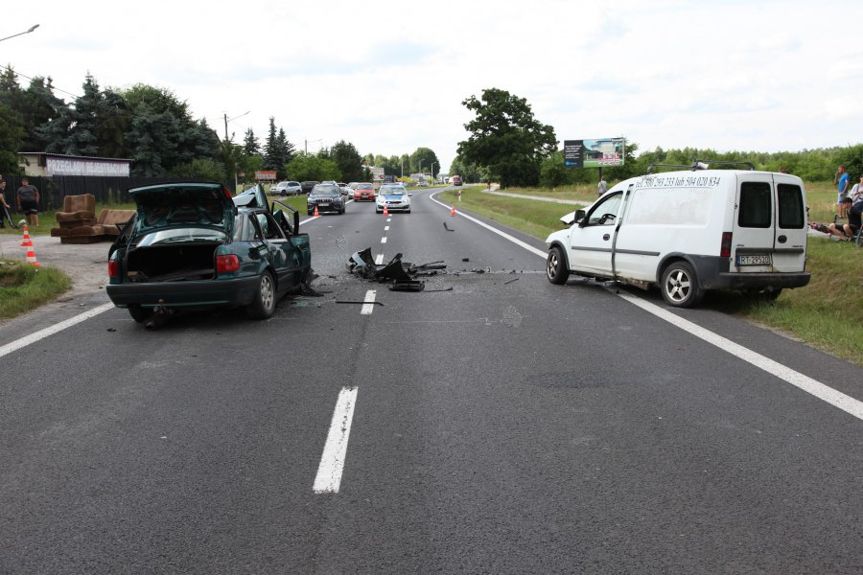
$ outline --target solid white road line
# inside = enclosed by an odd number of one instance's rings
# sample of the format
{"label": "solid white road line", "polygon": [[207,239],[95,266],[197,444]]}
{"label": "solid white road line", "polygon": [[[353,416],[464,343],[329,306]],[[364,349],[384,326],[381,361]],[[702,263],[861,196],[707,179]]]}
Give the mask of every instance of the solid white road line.
{"label": "solid white road line", "polygon": [[[704,328],[652,303],[632,295],[621,292],[619,296],[634,305],[711,344],[828,403],[863,421],[863,402],[840,392],[822,383]],[[546,253],[477,219],[459,212],[459,217],[463,217],[475,223],[545,259]],[[451,209],[431,196],[432,201],[447,209]]]}
{"label": "solid white road line", "polygon": [[[477,224],[521,247],[545,259],[547,257],[547,253],[536,248],[509,234],[495,228],[477,219],[465,214],[458,212],[458,217],[464,218]],[[451,207],[444,204],[432,196],[428,196],[432,201],[450,211]]]}
{"label": "solid white road line", "polygon": [[4,356],[72,326],[94,317],[115,307],[113,303],[107,303],[60,322],[52,326],[43,329],[0,347],[0,357]]}
{"label": "solid white road line", "polygon": [[365,297],[363,306],[360,311],[361,315],[370,315],[373,313],[375,306],[376,290],[368,290]]}
{"label": "solid white road line", "polygon": [[381,238],[381,244],[386,244],[387,242],[387,237],[385,236]]}
{"label": "solid white road line", "polygon": [[619,293],[620,297],[698,338],[703,340],[768,373],[858,418],[863,420],[863,402],[840,392],[820,382],[704,328],[660,307],[629,294]]}
{"label": "solid white road line", "polygon": [[384,255],[385,254],[381,253],[376,256],[375,263],[377,265],[382,265],[383,261]]}
{"label": "solid white road line", "polygon": [[343,472],[354,409],[356,402],[358,388],[344,388],[340,391],[317,473],[313,487],[314,492],[319,494],[328,493],[338,493]]}

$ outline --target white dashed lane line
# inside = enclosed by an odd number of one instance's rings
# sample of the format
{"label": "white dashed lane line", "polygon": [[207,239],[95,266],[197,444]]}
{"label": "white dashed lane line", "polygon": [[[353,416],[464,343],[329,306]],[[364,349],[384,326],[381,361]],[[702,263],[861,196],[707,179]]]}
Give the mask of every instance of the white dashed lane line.
{"label": "white dashed lane line", "polygon": [[382,265],[383,261],[384,255],[385,254],[381,253],[376,256],[375,263],[377,265]]}
{"label": "white dashed lane line", "polygon": [[384,229],[384,231],[389,231],[390,227],[391,226],[385,226]]}
{"label": "white dashed lane line", "polygon": [[317,473],[313,486],[313,491],[318,494],[338,493],[343,472],[354,410],[357,398],[358,387],[344,388],[340,391]]}
{"label": "white dashed lane line", "polygon": [[373,313],[375,306],[376,290],[368,290],[364,299],[364,303],[361,309],[361,315],[370,315]]}
{"label": "white dashed lane line", "polygon": [[381,240],[381,244],[386,244],[387,242],[387,238],[385,235]]}

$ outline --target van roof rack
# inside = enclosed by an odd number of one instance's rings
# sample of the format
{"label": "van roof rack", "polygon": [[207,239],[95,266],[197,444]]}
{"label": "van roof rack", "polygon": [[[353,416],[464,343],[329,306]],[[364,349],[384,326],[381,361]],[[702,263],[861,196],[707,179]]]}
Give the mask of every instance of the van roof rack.
{"label": "van roof rack", "polygon": [[669,164],[660,164],[658,163],[649,165],[647,173],[651,174],[655,172],[657,168],[675,169],[682,170],[690,170],[695,171],[708,169],[712,166],[745,166],[751,171],[755,171],[754,163],[747,161],[704,160],[700,160],[696,159],[691,165]]}
{"label": "van roof rack", "polygon": [[689,165],[684,165],[666,164],[656,163],[649,165],[647,173],[651,174],[655,172],[656,168],[682,169],[689,169],[693,166]]}
{"label": "van roof rack", "polygon": [[755,166],[752,162],[748,161],[713,160],[700,160],[696,159],[692,166],[692,170],[703,169],[708,169],[709,166],[746,166],[751,171],[755,171]]}

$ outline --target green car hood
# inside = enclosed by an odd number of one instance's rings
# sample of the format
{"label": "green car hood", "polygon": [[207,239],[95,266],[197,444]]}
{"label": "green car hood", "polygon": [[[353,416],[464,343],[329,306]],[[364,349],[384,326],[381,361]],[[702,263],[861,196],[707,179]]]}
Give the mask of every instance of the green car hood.
{"label": "green car hood", "polygon": [[208,183],[172,183],[144,187],[128,190],[137,205],[136,233],[140,234],[166,228],[185,227],[204,227],[222,231],[232,236],[237,209],[234,204],[230,193],[222,184]]}

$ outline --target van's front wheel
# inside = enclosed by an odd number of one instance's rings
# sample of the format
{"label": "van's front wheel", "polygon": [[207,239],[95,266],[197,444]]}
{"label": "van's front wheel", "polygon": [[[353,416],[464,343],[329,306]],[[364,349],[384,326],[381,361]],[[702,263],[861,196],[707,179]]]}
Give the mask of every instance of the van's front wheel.
{"label": "van's front wheel", "polygon": [[554,246],[549,251],[547,261],[547,266],[546,270],[548,279],[551,283],[561,285],[566,283],[570,272],[566,265],[565,259],[561,250],[558,246]]}
{"label": "van's front wheel", "polygon": [[690,264],[683,260],[670,263],[663,272],[661,282],[661,288],[662,296],[669,305],[676,307],[688,308],[697,305],[702,299],[704,294],[698,283],[696,273]]}

